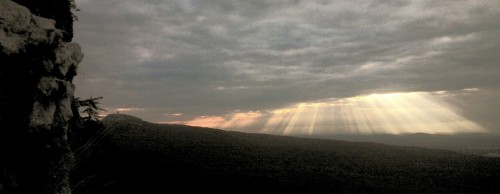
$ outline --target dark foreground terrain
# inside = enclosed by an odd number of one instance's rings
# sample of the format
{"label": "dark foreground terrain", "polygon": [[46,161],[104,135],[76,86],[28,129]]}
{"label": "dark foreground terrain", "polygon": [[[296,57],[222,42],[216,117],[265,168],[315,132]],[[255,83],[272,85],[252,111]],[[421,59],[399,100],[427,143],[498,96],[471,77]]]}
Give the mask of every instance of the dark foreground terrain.
{"label": "dark foreground terrain", "polygon": [[212,191],[237,193],[286,192],[302,193],[319,192],[500,192],[500,159],[439,150],[385,145],[374,143],[357,143],[342,141],[300,138],[231,132],[206,128],[191,127],[179,125],[163,125],[144,122],[139,119],[124,115],[111,115],[103,120],[108,127],[96,140],[92,146],[78,151],[78,156],[81,161],[73,172],[73,193],[182,193],[195,191],[206,192]]}

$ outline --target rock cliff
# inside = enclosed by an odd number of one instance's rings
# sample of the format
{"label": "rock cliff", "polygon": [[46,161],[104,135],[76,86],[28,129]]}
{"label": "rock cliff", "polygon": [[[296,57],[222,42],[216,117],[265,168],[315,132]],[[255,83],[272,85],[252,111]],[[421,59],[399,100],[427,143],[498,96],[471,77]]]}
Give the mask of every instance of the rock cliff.
{"label": "rock cliff", "polygon": [[[6,192],[21,193],[71,193],[68,177],[70,168],[69,163],[73,156],[68,144],[67,137],[69,122],[73,116],[72,105],[75,87],[72,81],[78,66],[83,57],[80,46],[75,43],[68,42],[68,27],[64,30],[56,27],[57,21],[35,15],[27,8],[9,0],[0,0],[0,159],[0,193]],[[49,12],[46,10],[36,10],[40,12]]]}

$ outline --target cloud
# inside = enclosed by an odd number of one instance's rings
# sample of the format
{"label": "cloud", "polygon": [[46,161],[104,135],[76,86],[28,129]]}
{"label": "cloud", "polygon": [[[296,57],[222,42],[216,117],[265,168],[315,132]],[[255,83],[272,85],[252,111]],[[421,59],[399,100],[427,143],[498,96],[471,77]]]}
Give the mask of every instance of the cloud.
{"label": "cloud", "polygon": [[163,114],[166,116],[174,116],[175,117],[182,116],[182,113],[173,113],[171,114]]}
{"label": "cloud", "polygon": [[230,0],[209,1],[185,1],[77,0],[79,21],[75,24],[75,40],[83,46],[85,57],[76,80],[78,96],[104,96],[103,103],[111,107],[133,106],[148,109],[138,114],[146,120],[163,121],[165,112],[182,112],[184,118],[196,118],[206,115],[224,116],[238,110],[245,112],[275,109],[302,102],[331,98],[342,98],[374,93],[423,91],[424,92],[460,90],[466,88],[481,88],[499,90],[500,70],[498,50],[500,50],[500,4],[494,0],[474,1],[241,1]]}
{"label": "cloud", "polygon": [[145,111],[145,109],[143,108],[116,108],[115,110],[118,112],[126,112],[141,111]]}
{"label": "cloud", "polygon": [[300,103],[284,108],[260,112],[239,112],[230,114],[223,117],[213,116],[203,116],[182,122],[176,121],[171,123],[183,124],[249,132],[255,132],[285,135],[296,134],[304,135],[341,134],[357,133],[362,134],[376,134],[385,133],[394,134],[417,133],[446,134],[488,132],[484,128],[456,113],[452,106],[439,99],[456,95],[467,95],[471,92],[480,91],[475,89],[471,91],[466,89],[457,91],[442,91],[430,93],[426,92],[393,93],[385,94],[374,94],[349,98],[335,99],[326,99],[321,101]]}
{"label": "cloud", "polygon": [[203,116],[197,117],[187,121],[177,121],[163,122],[165,123],[169,123],[182,124],[196,126],[227,129],[236,130],[247,130],[247,127],[251,126],[256,125],[257,122],[262,122],[263,113],[259,112],[254,112],[238,112],[223,116]]}

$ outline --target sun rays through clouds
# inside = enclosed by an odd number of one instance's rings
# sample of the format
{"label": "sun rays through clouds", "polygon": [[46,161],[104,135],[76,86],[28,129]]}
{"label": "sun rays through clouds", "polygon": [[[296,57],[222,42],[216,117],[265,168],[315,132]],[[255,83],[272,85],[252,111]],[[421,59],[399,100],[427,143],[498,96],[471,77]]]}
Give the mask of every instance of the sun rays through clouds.
{"label": "sun rays through clouds", "polygon": [[305,103],[298,104],[294,107],[280,110],[273,111],[271,116],[262,129],[263,133],[286,134],[309,134],[350,133],[368,134],[385,133],[393,134],[412,133],[448,133],[481,132],[485,131],[482,127],[458,114],[446,104],[435,97],[427,93],[417,92],[407,93],[377,94],[341,99],[332,99],[321,102]]}
{"label": "sun rays through clouds", "polygon": [[416,133],[445,134],[487,132],[481,126],[465,118],[449,105],[430,93],[420,92],[377,94],[340,99],[329,99],[321,101],[301,103],[285,108],[267,111],[259,111],[229,114],[223,117],[209,116],[196,118],[182,124],[220,128],[228,130],[251,131],[264,133],[290,135],[347,134],[393,134]]}

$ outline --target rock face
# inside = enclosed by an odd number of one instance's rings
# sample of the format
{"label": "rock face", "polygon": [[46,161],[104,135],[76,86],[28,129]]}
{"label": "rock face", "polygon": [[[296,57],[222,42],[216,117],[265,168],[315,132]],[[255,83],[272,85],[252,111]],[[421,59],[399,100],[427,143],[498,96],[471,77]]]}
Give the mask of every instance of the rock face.
{"label": "rock face", "polygon": [[73,78],[76,74],[77,67],[83,56],[78,44],[65,41],[68,32],[56,28],[56,21],[34,15],[29,9],[9,0],[0,0],[0,159],[0,193],[71,193],[68,176],[73,156],[68,144],[67,137],[69,122],[73,116],[72,105],[75,87],[72,82]]}

